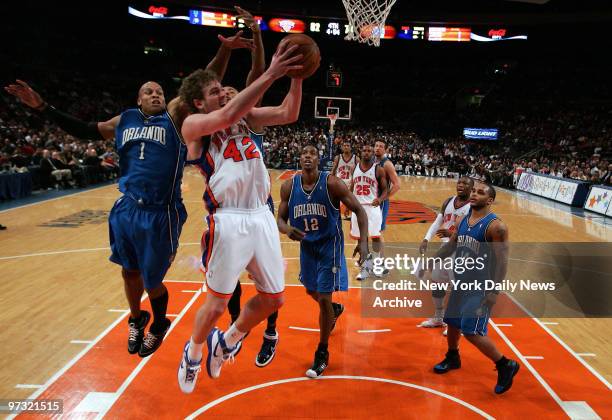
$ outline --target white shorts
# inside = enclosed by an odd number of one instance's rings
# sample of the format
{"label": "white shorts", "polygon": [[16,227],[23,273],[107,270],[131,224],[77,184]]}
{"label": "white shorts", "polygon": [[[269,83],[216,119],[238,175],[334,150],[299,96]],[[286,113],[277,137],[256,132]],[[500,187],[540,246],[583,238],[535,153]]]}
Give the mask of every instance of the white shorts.
{"label": "white shorts", "polygon": [[280,244],[280,237],[275,219],[267,205],[255,210],[229,209],[220,208],[213,214],[208,216],[209,234],[206,252],[204,256],[206,269],[206,279],[208,291],[220,297],[229,298],[233,294],[240,275],[245,269],[251,274],[258,292],[272,295],[281,294],[284,290],[284,267]]}
{"label": "white shorts", "polygon": [[[381,236],[380,230],[382,222],[382,212],[380,206],[374,207],[371,205],[365,204],[361,204],[366,213],[368,221],[368,236],[371,238],[377,238]],[[351,232],[350,234],[353,239],[360,239],[360,234],[358,222],[355,213],[352,213],[351,218]]]}

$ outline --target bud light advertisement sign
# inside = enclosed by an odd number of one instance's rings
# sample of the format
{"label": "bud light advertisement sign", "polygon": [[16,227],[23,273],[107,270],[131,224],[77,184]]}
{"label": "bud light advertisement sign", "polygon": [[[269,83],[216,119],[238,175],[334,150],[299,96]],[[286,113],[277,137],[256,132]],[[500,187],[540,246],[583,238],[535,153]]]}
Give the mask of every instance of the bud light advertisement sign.
{"label": "bud light advertisement sign", "polygon": [[481,140],[498,140],[498,129],[494,128],[464,128],[463,134],[466,139]]}

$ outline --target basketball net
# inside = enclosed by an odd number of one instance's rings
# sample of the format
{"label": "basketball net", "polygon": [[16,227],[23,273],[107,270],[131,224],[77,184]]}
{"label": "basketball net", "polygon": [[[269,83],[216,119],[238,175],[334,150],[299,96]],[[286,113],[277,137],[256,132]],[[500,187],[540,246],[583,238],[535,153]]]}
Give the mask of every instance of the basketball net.
{"label": "basketball net", "polygon": [[346,35],[345,40],[351,40],[379,47],[381,38],[384,34],[384,28],[386,19],[390,11],[396,0],[342,0],[346,11],[349,22],[349,33]]}
{"label": "basketball net", "polygon": [[338,115],[339,114],[330,114],[326,117],[328,117],[330,121],[330,133],[333,134],[334,132],[334,128]]}

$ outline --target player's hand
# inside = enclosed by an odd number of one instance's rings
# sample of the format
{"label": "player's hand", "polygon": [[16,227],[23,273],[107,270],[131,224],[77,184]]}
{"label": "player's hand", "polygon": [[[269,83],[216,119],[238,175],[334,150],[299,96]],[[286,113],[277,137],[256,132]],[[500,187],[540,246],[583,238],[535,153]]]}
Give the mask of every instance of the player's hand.
{"label": "player's hand", "polygon": [[304,66],[295,64],[297,62],[303,58],[303,54],[293,55],[299,45],[286,42],[276,51],[266,72],[270,76],[277,79],[283,76],[288,72],[292,70],[301,70]]}
{"label": "player's hand", "polygon": [[294,227],[290,226],[286,234],[291,239],[295,241],[300,241],[305,238],[305,233],[302,231]]}
{"label": "player's hand", "polygon": [[14,96],[18,98],[21,102],[30,107],[37,109],[43,107],[45,103],[44,102],[39,94],[34,90],[25,82],[18,79],[15,84],[11,84],[5,87],[5,91]]}
{"label": "player's hand", "polygon": [[359,258],[358,262],[360,266],[364,263],[369,254],[368,243],[367,241],[359,241],[355,248],[352,256],[354,257],[358,254],[359,254]]}
{"label": "player's hand", "polygon": [[244,48],[252,50],[255,49],[254,42],[252,39],[244,38],[241,36],[244,31],[240,30],[233,36],[227,38],[219,34],[218,38],[224,47],[232,50],[235,49]]}
{"label": "player's hand", "polygon": [[425,239],[421,242],[419,249],[419,253],[422,255],[420,256],[424,256],[427,250],[428,246],[428,241],[429,240]]}
{"label": "player's hand", "polygon": [[481,302],[481,307],[476,311],[476,315],[480,317],[484,315],[484,308],[488,309],[487,313],[488,312],[490,313],[492,307],[496,304],[498,295],[494,293],[487,293]]}
{"label": "player's hand", "polygon": [[377,198],[375,198],[372,202],[372,206],[375,207],[381,206],[380,205],[380,200]]}
{"label": "player's hand", "polygon": [[449,238],[452,236],[452,232],[448,229],[443,228],[436,230],[436,236],[438,236],[440,238]]}
{"label": "player's hand", "polygon": [[252,14],[248,11],[238,6],[235,6],[235,10],[239,13],[238,14],[235,19],[242,19],[245,25],[254,32],[260,31],[259,25],[254,18]]}

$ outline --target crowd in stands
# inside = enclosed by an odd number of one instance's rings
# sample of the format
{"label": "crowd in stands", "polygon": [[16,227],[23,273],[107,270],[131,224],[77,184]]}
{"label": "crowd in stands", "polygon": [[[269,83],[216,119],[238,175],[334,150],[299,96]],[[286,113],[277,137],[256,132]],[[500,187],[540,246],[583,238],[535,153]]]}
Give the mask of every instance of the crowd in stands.
{"label": "crowd in stands", "polygon": [[[349,140],[355,153],[359,153],[361,145],[383,139],[387,143],[388,153],[399,174],[444,177],[457,174],[464,174],[488,180],[495,184],[511,188],[515,186],[522,170],[607,185],[612,184],[612,110],[605,102],[576,104],[511,100],[511,93],[501,90],[488,95],[484,103],[474,108],[459,108],[447,114],[412,114],[407,111],[381,112],[388,119],[358,119],[367,113],[357,113],[357,98],[353,121],[339,121],[336,125],[334,155],[339,153],[340,141]],[[1,94],[0,99],[0,172],[32,172],[34,186],[45,189],[79,187],[115,178],[119,175],[118,158],[112,141],[82,141],[74,138],[44,119],[39,113],[19,103],[9,95]],[[134,105],[131,93],[136,91],[139,81],[129,77],[120,78],[110,86],[92,83],[86,75],[57,73],[46,78],[35,73],[34,78],[45,82],[34,86],[48,101],[61,109],[86,121],[103,121]],[[318,143],[321,153],[328,155],[327,131],[330,123],[326,120],[313,120],[310,116],[310,93],[306,92],[300,123],[288,126],[267,128],[264,143],[266,163],[271,168],[297,168],[301,145],[310,142]],[[500,138],[496,141],[472,141],[461,137],[461,127],[498,127]],[[413,127],[418,119],[441,117],[454,129],[436,132]]]}
{"label": "crowd in stands", "polygon": [[[612,184],[611,127],[610,113],[594,113],[590,111],[559,112],[542,119],[520,115],[496,122],[500,132],[499,141],[471,141],[458,136],[424,138],[408,130],[387,130],[382,126],[366,129],[339,123],[336,127],[333,155],[338,154],[341,141],[349,141],[355,153],[359,154],[362,145],[384,140],[387,145],[387,151],[399,174],[442,177],[464,174],[487,180],[497,185],[511,188],[516,185],[521,172],[526,171],[608,185]],[[35,185],[44,189],[82,187],[94,183],[117,178],[119,174],[118,158],[112,141],[79,141],[43,119],[36,111],[31,110],[4,96],[0,111],[0,170],[4,172],[32,171]],[[270,168],[297,168],[301,145],[312,142],[317,143],[322,155],[328,155],[327,121],[318,120],[267,129],[264,144],[266,163]],[[120,106],[109,101],[107,106],[111,111]],[[81,100],[85,108],[94,106]]]}
{"label": "crowd in stands", "polygon": [[100,141],[84,142],[74,138],[55,126],[50,124],[34,111],[30,110],[5,97],[3,105],[0,109],[0,173],[31,172],[34,188],[50,189],[83,187],[100,182],[117,178],[119,174],[118,158],[112,141]]}
{"label": "crowd in stands", "polygon": [[[336,126],[335,141],[333,155],[338,154],[341,141],[349,141],[355,153],[359,154],[362,144],[373,144],[378,140],[385,140],[388,154],[399,174],[446,177],[451,174],[466,174],[476,178],[485,179],[497,185],[511,188],[515,186],[522,171],[532,172],[608,185],[612,183],[612,113],[595,114],[591,110],[581,112],[560,112],[540,120],[520,114],[506,121],[498,120],[500,139],[496,141],[475,141],[457,137],[433,137],[427,140],[410,131],[388,131],[381,127],[369,129],[344,128]],[[321,154],[327,156],[329,146],[325,134],[325,124],[302,124],[292,126],[269,128],[266,135],[267,163],[272,168],[295,168],[298,164],[300,146],[308,142],[317,143]]]}

